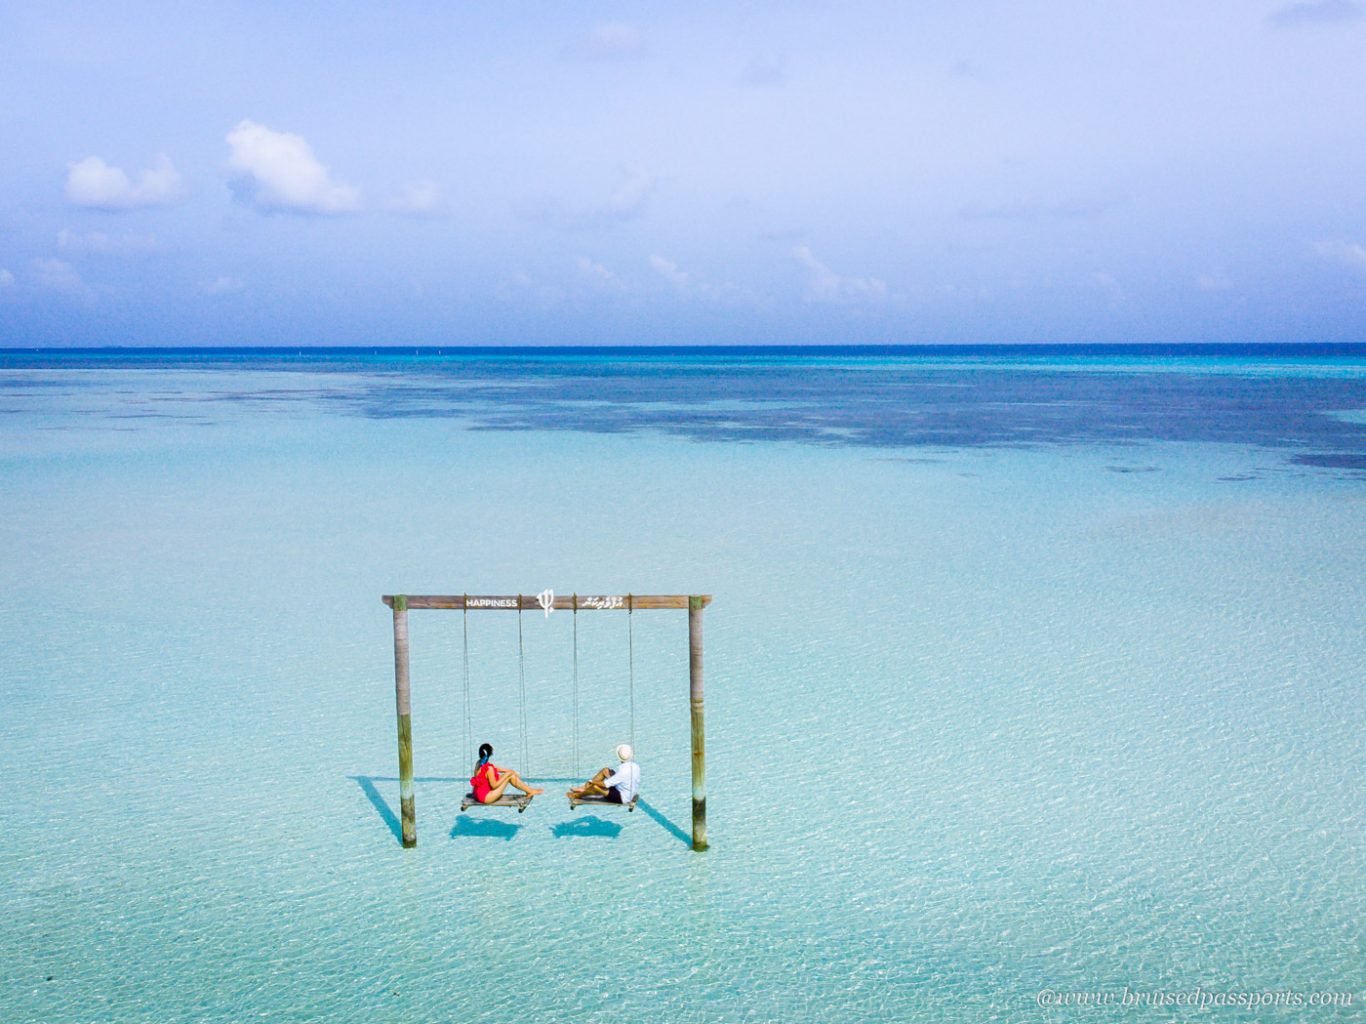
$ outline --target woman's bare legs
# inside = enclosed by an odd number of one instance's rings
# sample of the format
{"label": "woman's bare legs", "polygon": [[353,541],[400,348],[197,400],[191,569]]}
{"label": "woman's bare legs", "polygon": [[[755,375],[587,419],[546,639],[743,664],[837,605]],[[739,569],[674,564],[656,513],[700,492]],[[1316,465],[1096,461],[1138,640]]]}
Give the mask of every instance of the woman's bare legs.
{"label": "woman's bare legs", "polygon": [[491,787],[483,803],[490,803],[495,802],[503,796],[506,789],[510,785],[530,795],[538,795],[545,791],[541,788],[528,786],[514,770],[506,770],[495,785]]}
{"label": "woman's bare legs", "polygon": [[502,776],[496,785],[491,786],[483,801],[485,803],[491,803],[496,801],[502,797],[510,781],[510,773]]}
{"label": "woman's bare legs", "polygon": [[544,792],[543,788],[530,786],[524,782],[518,774],[514,771],[508,771],[508,780],[511,785],[521,790],[529,795],[538,795]]}

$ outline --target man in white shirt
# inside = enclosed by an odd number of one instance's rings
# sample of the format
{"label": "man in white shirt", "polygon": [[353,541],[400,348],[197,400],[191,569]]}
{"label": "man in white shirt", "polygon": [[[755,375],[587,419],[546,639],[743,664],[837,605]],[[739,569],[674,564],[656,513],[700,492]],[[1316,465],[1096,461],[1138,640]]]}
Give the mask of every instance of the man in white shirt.
{"label": "man in white shirt", "polygon": [[567,794],[571,799],[590,798],[628,805],[639,795],[640,769],[633,759],[633,751],[630,745],[623,743],[616,748],[616,755],[620,763],[615,771],[610,768],[603,768],[584,784],[569,790]]}

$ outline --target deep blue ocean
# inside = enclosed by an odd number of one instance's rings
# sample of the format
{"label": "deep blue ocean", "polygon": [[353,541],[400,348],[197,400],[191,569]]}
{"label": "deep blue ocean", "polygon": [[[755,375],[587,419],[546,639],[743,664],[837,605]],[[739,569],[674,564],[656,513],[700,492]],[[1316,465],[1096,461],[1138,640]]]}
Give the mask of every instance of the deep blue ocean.
{"label": "deep blue ocean", "polygon": [[28,372],[5,380],[3,397],[56,385],[40,371],[92,370],[275,372],[286,382],[302,374],[363,376],[362,387],[291,389],[208,396],[198,417],[181,407],[175,414],[193,420],[212,419],[214,406],[235,399],[255,403],[294,400],[356,417],[468,418],[480,429],[621,432],[655,430],[710,441],[789,441],[884,448],[1044,446],[1162,441],[1243,444],[1282,451],[1291,464],[1366,470],[1366,428],[1349,414],[1363,412],[1366,346],[1318,345],[642,348],[622,349],[93,349],[35,352],[0,350],[0,369]]}

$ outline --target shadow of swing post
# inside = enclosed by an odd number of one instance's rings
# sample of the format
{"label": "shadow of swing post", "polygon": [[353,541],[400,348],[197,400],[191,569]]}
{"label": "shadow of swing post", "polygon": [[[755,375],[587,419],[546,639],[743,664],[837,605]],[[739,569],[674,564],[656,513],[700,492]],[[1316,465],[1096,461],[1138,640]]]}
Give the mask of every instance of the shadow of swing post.
{"label": "shadow of swing post", "polygon": [[402,835],[400,822],[390,806],[375,786],[373,777],[364,776],[347,776],[357,783],[366,797],[394,836],[396,841],[402,846]]}
{"label": "shadow of swing post", "polygon": [[668,833],[681,842],[690,847],[693,841],[691,836],[642,798],[638,798],[636,804],[637,808],[658,824]]}
{"label": "shadow of swing post", "polygon": [[[345,777],[355,782],[400,844],[403,842],[401,821],[377,787],[375,783],[394,783],[400,780],[396,777],[353,775]],[[450,777],[419,777],[414,782],[431,783],[452,783],[463,781]]]}

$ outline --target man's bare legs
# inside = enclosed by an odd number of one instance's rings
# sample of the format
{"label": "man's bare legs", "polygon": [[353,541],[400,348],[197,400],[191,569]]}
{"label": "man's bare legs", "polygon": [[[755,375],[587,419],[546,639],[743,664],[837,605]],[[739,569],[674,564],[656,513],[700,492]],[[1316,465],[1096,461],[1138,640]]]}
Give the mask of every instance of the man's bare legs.
{"label": "man's bare legs", "polygon": [[600,797],[606,796],[608,792],[607,788],[603,785],[604,781],[614,773],[611,768],[603,768],[583,785],[571,788],[566,795],[571,797],[588,796]]}

